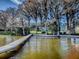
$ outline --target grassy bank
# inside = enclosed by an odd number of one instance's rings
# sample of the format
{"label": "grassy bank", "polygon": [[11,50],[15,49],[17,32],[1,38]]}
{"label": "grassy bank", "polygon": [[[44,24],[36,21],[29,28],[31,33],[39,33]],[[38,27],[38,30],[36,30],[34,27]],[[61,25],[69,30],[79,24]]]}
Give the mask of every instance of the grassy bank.
{"label": "grassy bank", "polygon": [[[32,34],[37,34],[35,33],[40,34],[45,34],[45,32],[43,31],[36,31],[34,30],[29,32]],[[49,34],[52,34],[52,32],[50,31],[46,32]]]}

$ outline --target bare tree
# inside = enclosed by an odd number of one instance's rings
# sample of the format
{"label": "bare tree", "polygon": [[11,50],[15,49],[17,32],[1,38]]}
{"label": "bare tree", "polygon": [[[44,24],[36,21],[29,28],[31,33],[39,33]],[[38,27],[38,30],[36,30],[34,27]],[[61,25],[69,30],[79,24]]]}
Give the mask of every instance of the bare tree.
{"label": "bare tree", "polygon": [[7,15],[8,17],[7,13],[4,12],[6,11],[1,11],[0,16],[0,24],[1,28],[3,28],[6,32],[7,26],[6,27],[7,24]]}
{"label": "bare tree", "polygon": [[15,21],[14,17],[16,16],[16,9],[14,8],[8,8],[6,11],[7,15],[8,14],[7,18],[8,16],[8,26],[10,29],[12,33],[14,26],[15,22],[13,21]]}
{"label": "bare tree", "polygon": [[75,14],[78,13],[78,3],[79,1],[75,0],[74,1],[66,2],[64,2],[64,9],[67,19],[67,27],[69,31],[70,34],[74,34],[75,32],[75,21],[74,17],[75,19]]}
{"label": "bare tree", "polygon": [[[47,20],[54,19],[56,19],[56,22],[55,20],[57,27],[57,31],[56,31],[59,35],[60,31],[60,20],[61,16],[66,15],[67,21],[67,26],[68,28],[72,33],[73,29],[72,31],[73,27],[75,30],[75,24],[74,17],[75,13],[77,13],[79,8],[78,7],[78,3],[79,1],[77,0],[72,1],[74,0],[59,0],[53,1],[55,0],[48,0],[50,1],[46,0],[38,0],[40,1],[36,0],[29,0],[27,3],[23,4],[23,9],[24,13],[26,13],[29,17],[30,19],[30,17],[34,19],[35,19],[36,25],[36,29],[37,27],[37,22],[39,17],[41,21],[41,25],[43,21],[44,22],[47,22]],[[50,19],[48,15],[50,14]],[[46,25],[45,23],[45,27],[48,27]],[[70,30],[69,28],[70,26]]]}

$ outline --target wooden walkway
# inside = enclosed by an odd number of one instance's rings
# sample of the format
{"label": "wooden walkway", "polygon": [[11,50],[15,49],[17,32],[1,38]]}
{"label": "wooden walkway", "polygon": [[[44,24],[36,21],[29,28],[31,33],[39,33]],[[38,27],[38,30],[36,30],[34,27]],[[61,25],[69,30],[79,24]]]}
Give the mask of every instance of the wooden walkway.
{"label": "wooden walkway", "polygon": [[31,35],[32,34],[29,35],[24,37],[11,43],[4,46],[0,47],[0,53],[2,53],[10,50],[15,48],[21,44],[28,39]]}

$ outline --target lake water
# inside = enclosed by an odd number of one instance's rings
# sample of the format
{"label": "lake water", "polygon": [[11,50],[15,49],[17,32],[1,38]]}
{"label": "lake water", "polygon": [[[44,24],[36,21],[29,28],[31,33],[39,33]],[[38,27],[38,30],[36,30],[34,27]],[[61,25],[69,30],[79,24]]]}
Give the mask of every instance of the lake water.
{"label": "lake water", "polygon": [[55,38],[51,37],[48,38],[44,37],[40,37],[36,36],[38,37],[34,36],[24,45],[24,46],[20,52],[15,56],[10,58],[11,59],[79,59],[79,55],[78,57],[79,53],[79,38],[70,38],[62,37],[61,38],[53,37]]}
{"label": "lake water", "polygon": [[23,36],[17,36],[5,35],[0,35],[0,47],[10,43],[22,37]]}

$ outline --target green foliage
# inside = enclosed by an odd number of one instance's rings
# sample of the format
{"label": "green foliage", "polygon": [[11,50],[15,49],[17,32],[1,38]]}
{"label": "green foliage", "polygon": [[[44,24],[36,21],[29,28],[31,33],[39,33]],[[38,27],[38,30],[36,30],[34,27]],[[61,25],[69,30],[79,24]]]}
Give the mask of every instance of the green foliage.
{"label": "green foliage", "polygon": [[6,31],[1,31],[0,34],[3,35],[17,35],[13,32],[8,31],[4,32]]}
{"label": "green foliage", "polygon": [[[17,28],[17,35],[23,35],[23,29],[21,28]],[[25,35],[30,34],[30,29],[28,28],[26,28],[24,29]]]}
{"label": "green foliage", "polygon": [[47,32],[43,31],[42,30],[42,34],[45,34]]}
{"label": "green foliage", "polygon": [[30,34],[30,28],[25,28],[25,32],[26,36],[28,34]]}
{"label": "green foliage", "polygon": [[22,28],[17,28],[17,35],[22,35]]}

